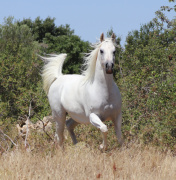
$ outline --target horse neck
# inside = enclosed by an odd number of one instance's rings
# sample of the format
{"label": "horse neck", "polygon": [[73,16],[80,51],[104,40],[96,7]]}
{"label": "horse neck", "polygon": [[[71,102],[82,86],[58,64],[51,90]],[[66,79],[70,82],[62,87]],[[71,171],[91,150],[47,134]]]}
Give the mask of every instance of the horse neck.
{"label": "horse neck", "polygon": [[97,84],[105,88],[106,88],[110,89],[112,86],[114,81],[113,78],[113,74],[106,74],[106,73],[103,69],[98,59],[97,60],[96,66],[94,79],[93,84]]}

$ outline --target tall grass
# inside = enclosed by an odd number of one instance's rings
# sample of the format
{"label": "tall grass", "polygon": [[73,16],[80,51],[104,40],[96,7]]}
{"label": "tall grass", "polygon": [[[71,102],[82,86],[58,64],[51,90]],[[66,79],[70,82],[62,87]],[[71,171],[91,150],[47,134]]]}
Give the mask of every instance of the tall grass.
{"label": "tall grass", "polygon": [[[122,147],[118,148],[117,146],[109,147],[109,150],[105,152],[101,152],[98,148],[93,138],[87,134],[87,141],[83,142],[79,142],[76,146],[71,145],[71,141],[69,137],[66,139],[64,150],[58,149],[55,146],[52,141],[48,140],[44,135],[39,135],[31,132],[30,139],[27,139],[31,149],[28,153],[23,145],[23,142],[19,143],[17,147],[10,151],[3,153],[0,158],[0,180],[33,180],[37,179],[46,180],[75,180],[100,179],[109,180],[118,179],[153,180],[171,180],[176,178],[176,159],[171,152],[162,151],[151,146],[144,146],[136,142],[125,143]],[[90,142],[92,138],[93,142],[91,144]]]}

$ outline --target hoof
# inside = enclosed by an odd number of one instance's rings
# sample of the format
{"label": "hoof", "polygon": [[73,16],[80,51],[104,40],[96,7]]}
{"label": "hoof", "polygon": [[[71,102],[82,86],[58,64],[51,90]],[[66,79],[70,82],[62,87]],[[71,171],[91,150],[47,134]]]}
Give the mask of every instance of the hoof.
{"label": "hoof", "polygon": [[118,141],[120,147],[123,145],[124,141],[123,139],[122,139]]}
{"label": "hoof", "polygon": [[104,146],[102,143],[100,146],[100,150],[107,150],[107,146]]}

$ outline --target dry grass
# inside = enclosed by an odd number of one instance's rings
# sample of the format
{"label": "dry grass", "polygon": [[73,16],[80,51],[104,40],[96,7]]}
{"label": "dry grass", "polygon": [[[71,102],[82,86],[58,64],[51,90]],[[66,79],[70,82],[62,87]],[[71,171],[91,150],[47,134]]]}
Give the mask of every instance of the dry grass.
{"label": "dry grass", "polygon": [[121,179],[150,180],[170,180],[175,179],[176,175],[176,157],[174,157],[169,153],[162,153],[158,150],[152,147],[142,147],[139,145],[134,144],[129,147],[123,147],[114,149],[108,152],[101,152],[97,149],[93,149],[89,147],[84,143],[79,143],[75,146],[71,146],[66,143],[64,151],[55,149],[54,146],[46,153],[38,151],[34,151],[28,152],[22,148],[14,150],[11,152],[4,153],[0,158],[0,179],[3,180],[24,180],[33,180],[38,179],[47,180],[51,179],[52,180],[78,180],[103,179],[107,180],[116,179]]}

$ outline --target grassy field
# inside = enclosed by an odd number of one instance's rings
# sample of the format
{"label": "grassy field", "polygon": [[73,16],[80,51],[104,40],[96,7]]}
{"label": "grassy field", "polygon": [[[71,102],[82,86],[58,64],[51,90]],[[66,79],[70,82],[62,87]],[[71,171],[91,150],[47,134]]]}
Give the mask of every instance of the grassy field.
{"label": "grassy field", "polygon": [[[11,151],[5,152],[0,156],[0,180],[33,180],[37,179],[46,180],[85,180],[101,179],[108,180],[114,179],[141,180],[174,180],[176,176],[176,159],[171,152],[167,151],[164,152],[151,146],[145,146],[135,142],[126,143],[121,147],[115,146],[111,147],[105,152],[101,152],[96,145],[93,145],[94,139],[90,136],[86,142],[80,142],[75,146],[71,145],[71,139],[68,137],[65,143],[64,150],[57,149],[52,141],[46,140],[43,136],[39,137],[34,134],[30,138],[28,142],[32,150],[28,151],[24,148],[24,144],[23,142],[13,149]],[[90,143],[92,138],[92,144]]]}

